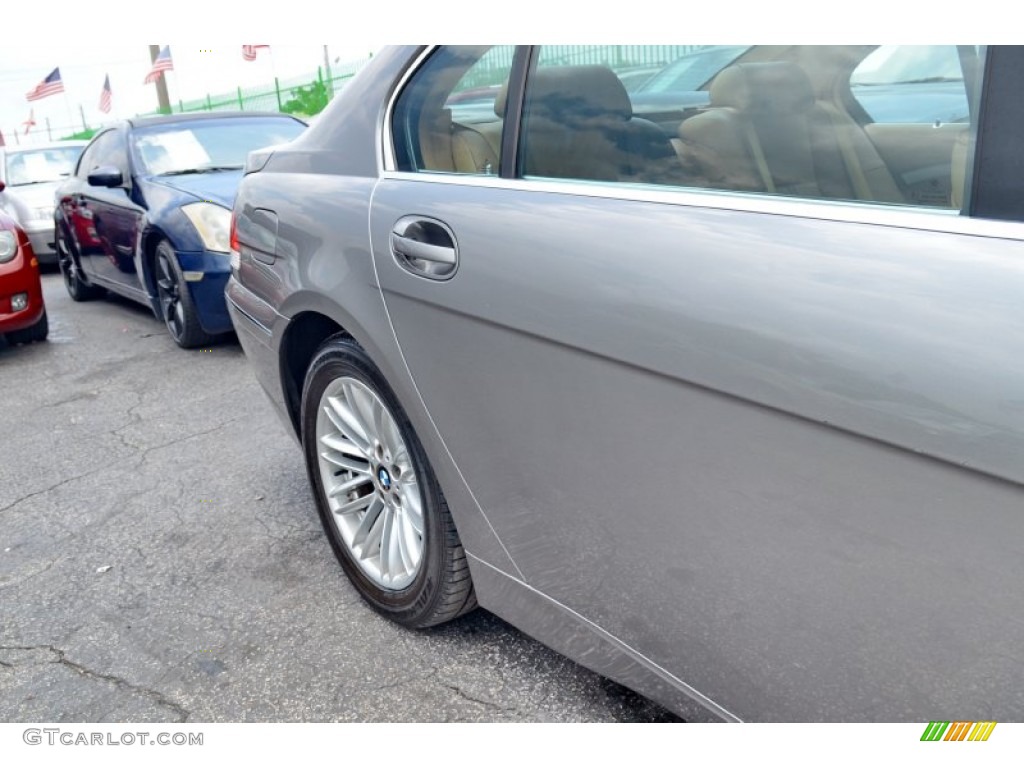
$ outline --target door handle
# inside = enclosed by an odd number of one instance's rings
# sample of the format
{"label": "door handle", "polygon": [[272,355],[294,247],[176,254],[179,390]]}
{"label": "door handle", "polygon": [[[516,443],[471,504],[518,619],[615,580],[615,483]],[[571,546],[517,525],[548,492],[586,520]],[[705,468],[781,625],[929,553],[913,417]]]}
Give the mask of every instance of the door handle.
{"label": "door handle", "polygon": [[390,234],[390,246],[392,254],[399,266],[417,275],[436,280],[445,280],[453,277],[458,265],[458,250],[453,233],[443,222],[422,216],[406,216],[396,222]]}
{"label": "door handle", "polygon": [[442,264],[452,265],[456,264],[455,247],[441,246],[415,240],[392,232],[392,240],[394,251],[409,260],[415,259]]}

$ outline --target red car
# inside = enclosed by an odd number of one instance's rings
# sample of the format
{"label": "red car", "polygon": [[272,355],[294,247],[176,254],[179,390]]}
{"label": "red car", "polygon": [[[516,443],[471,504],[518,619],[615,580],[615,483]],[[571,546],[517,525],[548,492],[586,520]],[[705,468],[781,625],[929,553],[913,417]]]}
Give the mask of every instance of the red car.
{"label": "red car", "polygon": [[12,345],[46,340],[48,333],[48,322],[43,299],[38,263],[27,235],[10,217],[0,211],[0,333]]}

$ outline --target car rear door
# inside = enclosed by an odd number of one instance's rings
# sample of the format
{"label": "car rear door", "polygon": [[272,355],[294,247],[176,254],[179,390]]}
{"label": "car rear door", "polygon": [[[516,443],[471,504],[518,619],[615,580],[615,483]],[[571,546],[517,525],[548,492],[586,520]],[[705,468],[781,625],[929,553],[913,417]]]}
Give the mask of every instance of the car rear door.
{"label": "car rear door", "polygon": [[[451,456],[530,586],[618,639],[721,715],[770,720],[927,720],[940,711],[978,720],[1024,715],[1024,670],[1016,660],[1022,633],[1022,494],[1024,442],[1024,267],[1021,224],[975,220],[950,210],[633,183],[603,177],[571,178],[567,158],[593,138],[585,133],[563,136],[564,154],[545,152],[539,105],[545,66],[576,77],[571,51],[541,51],[524,94],[523,141],[507,135],[519,122],[516,76],[497,99],[509,103],[500,175],[460,168],[424,151],[431,98],[454,82],[443,49],[421,64],[392,111],[395,157],[375,190],[370,226],[379,283],[410,373]],[[444,138],[463,131],[454,110]]]}

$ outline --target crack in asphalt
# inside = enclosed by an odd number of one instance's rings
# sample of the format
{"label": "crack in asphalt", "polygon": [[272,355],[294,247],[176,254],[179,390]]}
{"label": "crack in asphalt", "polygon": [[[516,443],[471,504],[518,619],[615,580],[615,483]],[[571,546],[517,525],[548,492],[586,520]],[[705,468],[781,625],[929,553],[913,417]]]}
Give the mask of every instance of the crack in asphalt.
{"label": "crack in asphalt", "polygon": [[[44,650],[54,654],[57,658],[48,663],[60,664],[69,668],[84,677],[113,684],[117,688],[141,694],[152,699],[160,706],[174,711],[179,719],[175,722],[187,722],[191,713],[182,706],[168,698],[161,692],[135,684],[117,676],[93,671],[83,665],[66,658],[64,651],[51,645],[38,645],[34,646],[0,646],[0,651],[11,650],[31,651]],[[13,668],[18,665],[0,661],[4,666]]]}
{"label": "crack in asphalt", "polygon": [[0,513],[4,512],[18,505],[27,500],[54,490],[71,482],[78,480],[106,469],[107,468],[102,466],[97,468],[73,477],[63,480],[43,489],[25,495],[16,499],[12,502],[3,507],[0,507]]}
{"label": "crack in asphalt", "polygon": [[66,559],[64,554],[53,559],[43,567],[29,574],[11,582],[0,582],[0,591],[11,587],[18,586],[48,571],[59,561]]}
{"label": "crack in asphalt", "polygon": [[128,418],[126,423],[108,431],[108,433],[116,437],[120,441],[122,445],[135,451],[143,450],[143,446],[137,444],[130,441],[121,433],[126,429],[142,422],[142,417],[134,412],[143,405],[144,398],[143,394],[139,393],[137,402],[129,407],[125,413]]}
{"label": "crack in asphalt", "polygon": [[169,441],[144,449],[140,455],[140,459],[139,466],[147,460],[150,453],[197,437],[213,433],[233,423],[243,420],[246,416],[239,416],[217,424],[210,428],[181,436]]}
{"label": "crack in asphalt", "polygon": [[[146,461],[150,453],[185,441],[193,438],[209,434],[245,418],[240,416],[218,424],[210,428],[178,437],[172,440],[144,449],[139,456],[139,461],[136,468]],[[20,497],[0,508],[0,513],[5,512],[32,498],[52,491],[64,485],[108,469],[108,467],[102,466],[89,471],[63,480],[45,488]],[[138,451],[140,446],[128,446]]]}
{"label": "crack in asphalt", "polygon": [[[506,707],[490,700],[478,698],[472,695],[457,685],[438,680],[439,686],[454,693],[460,698],[464,700],[498,712],[514,715],[522,719],[532,719],[531,715],[515,707]],[[366,688],[358,687],[345,691],[349,694],[363,692],[367,690],[376,691],[390,690],[403,687],[415,682],[424,682],[440,676],[441,670],[433,665],[428,673],[407,676],[398,680]],[[506,686],[504,676],[500,675],[503,691]]]}
{"label": "crack in asphalt", "polygon": [[83,393],[51,403],[46,403],[38,406],[38,410],[53,408],[83,400],[89,400],[98,398],[100,393],[91,391]]}
{"label": "crack in asphalt", "polygon": [[458,686],[442,682],[441,685],[445,688],[453,692],[463,699],[506,714],[510,714],[527,720],[529,716],[517,709],[502,706],[494,702],[487,700],[478,698],[467,693]]}

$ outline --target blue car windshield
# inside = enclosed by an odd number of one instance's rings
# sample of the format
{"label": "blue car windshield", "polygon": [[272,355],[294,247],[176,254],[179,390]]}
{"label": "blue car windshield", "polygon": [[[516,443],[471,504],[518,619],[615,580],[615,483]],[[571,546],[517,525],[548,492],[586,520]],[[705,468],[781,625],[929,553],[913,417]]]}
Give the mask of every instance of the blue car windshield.
{"label": "blue car windshield", "polygon": [[166,175],[242,168],[250,151],[273,145],[286,143],[297,137],[305,128],[304,124],[291,118],[255,117],[194,121],[154,125],[135,129],[132,135],[132,151],[135,164],[143,175]]}
{"label": "blue car windshield", "polygon": [[728,66],[748,50],[750,46],[704,46],[677,59],[643,84],[638,90],[645,93],[656,93],[700,90],[723,69]]}
{"label": "blue car windshield", "polygon": [[961,82],[963,78],[961,64],[956,46],[925,46],[888,45],[880,46],[862,61],[851,77],[851,86],[863,86],[949,82]]}

